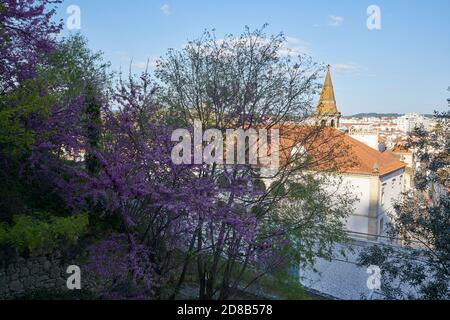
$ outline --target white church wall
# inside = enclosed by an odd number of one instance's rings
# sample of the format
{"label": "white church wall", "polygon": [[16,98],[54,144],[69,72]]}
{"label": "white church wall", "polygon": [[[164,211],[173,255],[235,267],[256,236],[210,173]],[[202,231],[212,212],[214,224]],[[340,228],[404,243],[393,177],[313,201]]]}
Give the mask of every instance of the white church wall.
{"label": "white church wall", "polygon": [[348,219],[346,225],[347,230],[351,232],[350,235],[351,236],[355,237],[360,238],[359,233],[363,237],[364,234],[368,234],[369,232],[368,228],[369,224],[369,218],[366,216],[361,216],[353,214],[351,214]]}
{"label": "white church wall", "polygon": [[[348,191],[358,198],[353,205],[354,209],[349,215],[346,221],[346,227],[352,236],[359,238],[365,238],[375,234],[385,233],[387,223],[389,222],[388,213],[392,212],[394,203],[401,195],[405,173],[403,169],[379,178],[372,175],[353,174],[327,175],[327,182],[324,186],[325,190],[330,194],[338,195]],[[375,200],[378,204],[378,211],[374,211],[377,217],[370,217],[371,203],[371,196],[376,197]],[[370,224],[378,224],[378,227],[370,230]],[[265,179],[266,185],[270,185],[272,179]],[[318,175],[325,175],[322,173],[315,173]],[[359,233],[367,236],[358,236]],[[375,191],[370,189],[375,187]]]}
{"label": "white church wall", "polygon": [[396,152],[392,153],[397,156],[399,160],[405,163],[407,167],[406,168],[403,179],[403,185],[402,192],[406,192],[412,189],[413,187],[413,181],[414,161],[414,157],[412,153],[394,153]]}
{"label": "white church wall", "polygon": [[349,231],[353,232],[364,233],[368,233],[369,212],[370,202],[370,176],[348,175],[343,175],[342,177],[344,185],[348,185],[353,194],[359,199],[354,203],[354,210],[347,220],[346,226]]}
{"label": "white church wall", "polygon": [[358,175],[354,174],[345,174],[347,175],[328,176],[328,182],[325,188],[330,194],[342,194],[350,190],[352,194],[358,198],[353,205],[354,209],[347,218],[346,225],[348,231],[360,233],[368,233],[370,198],[370,182],[371,176]]}
{"label": "white church wall", "polygon": [[405,177],[405,173],[404,169],[401,169],[384,176],[380,178],[380,203],[378,215],[380,228],[382,228],[383,234],[385,233],[387,224],[390,220],[389,215],[394,213],[394,205],[401,197]]}

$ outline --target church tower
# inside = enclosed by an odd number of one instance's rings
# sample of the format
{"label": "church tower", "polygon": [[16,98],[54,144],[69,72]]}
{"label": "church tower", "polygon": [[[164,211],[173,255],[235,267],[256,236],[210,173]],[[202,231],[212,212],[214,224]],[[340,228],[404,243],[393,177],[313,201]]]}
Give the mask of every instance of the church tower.
{"label": "church tower", "polygon": [[335,128],[338,128],[340,120],[341,114],[337,108],[336,103],[333,86],[331,78],[330,69],[329,64],[327,67],[327,71],[320,99],[315,113],[315,117],[319,122],[322,125]]}

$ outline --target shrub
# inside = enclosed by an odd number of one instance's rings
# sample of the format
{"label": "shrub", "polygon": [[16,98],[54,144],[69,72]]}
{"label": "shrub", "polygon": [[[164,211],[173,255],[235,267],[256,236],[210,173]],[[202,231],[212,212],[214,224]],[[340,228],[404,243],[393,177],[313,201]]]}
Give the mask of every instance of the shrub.
{"label": "shrub", "polygon": [[51,245],[51,237],[48,224],[44,222],[37,221],[27,216],[14,216],[14,224],[7,232],[6,239],[8,244],[21,251],[28,249],[32,251],[40,247],[47,246]]}
{"label": "shrub", "polygon": [[80,215],[68,217],[52,217],[50,226],[52,234],[57,238],[63,238],[67,240],[72,243],[76,243],[81,235],[83,235],[86,231],[89,223],[88,214],[84,214]]}
{"label": "shrub", "polygon": [[0,225],[0,245],[5,246],[9,246],[20,252],[27,250],[32,251],[41,248],[53,248],[61,241],[67,241],[71,243],[76,243],[79,238],[87,231],[88,223],[88,216],[86,214],[67,217],[57,217],[53,216],[47,221],[41,221],[31,217],[22,215],[14,217],[14,224],[9,227],[4,224]]}

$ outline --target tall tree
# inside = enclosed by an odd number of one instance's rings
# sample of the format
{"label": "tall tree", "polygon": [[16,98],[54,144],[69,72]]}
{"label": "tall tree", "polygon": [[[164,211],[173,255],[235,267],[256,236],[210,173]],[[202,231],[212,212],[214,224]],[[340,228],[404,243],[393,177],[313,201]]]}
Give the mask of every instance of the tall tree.
{"label": "tall tree", "polygon": [[22,195],[29,189],[25,188],[18,177],[19,167],[29,151],[29,147],[35,142],[35,136],[33,131],[30,127],[30,121],[45,116],[48,106],[55,102],[53,98],[46,94],[47,88],[45,79],[36,77],[39,65],[46,63],[48,56],[56,47],[55,37],[62,27],[62,23],[52,22],[54,6],[59,1],[50,1],[6,0],[0,2],[0,163],[1,180],[0,187],[3,196],[0,202],[0,217],[10,221],[12,212],[24,212],[22,203],[27,201]]}
{"label": "tall tree", "polygon": [[[93,108],[89,100],[103,101],[107,83],[106,66],[101,60],[101,53],[94,54],[87,47],[85,40],[79,34],[54,44],[53,48],[34,68],[34,75],[8,91],[1,97],[0,122],[10,125],[0,128],[0,190],[4,196],[0,198],[1,220],[11,230],[20,226],[26,231],[25,224],[30,224],[28,230],[39,225],[53,227],[57,221],[56,226],[63,226],[60,219],[66,219],[68,225],[74,222],[66,231],[85,230],[85,219],[74,217],[80,214],[84,217],[88,208],[74,208],[71,204],[65,201],[58,187],[62,174],[69,180],[71,171],[66,169],[68,161],[83,159],[74,157],[81,150],[94,150],[99,147],[100,107]],[[78,228],[75,223],[83,223],[83,228]],[[50,247],[47,242],[40,244]],[[95,170],[89,170],[90,175]],[[77,162],[71,165],[81,164]]]}
{"label": "tall tree", "polygon": [[378,265],[382,272],[381,292],[389,299],[450,299],[450,199],[449,195],[450,183],[450,111],[440,113],[435,113],[436,126],[430,131],[425,130],[422,126],[415,129],[410,138],[410,146],[414,150],[417,163],[417,169],[415,173],[415,185],[416,189],[404,195],[403,199],[395,205],[395,212],[392,217],[393,222],[389,234],[394,242],[401,241],[402,247],[382,246],[375,246],[360,255],[360,264],[365,265]]}
{"label": "tall tree", "polygon": [[[203,130],[214,128],[223,131],[240,128],[281,129],[283,135],[292,138],[289,150],[295,145],[300,152],[279,151],[286,155],[279,170],[267,174],[251,165],[226,167],[215,165],[205,165],[195,168],[200,179],[210,179],[223,189],[212,210],[204,210],[193,217],[194,228],[186,240],[184,264],[173,297],[175,297],[188,269],[195,265],[197,272],[200,299],[230,298],[241,288],[245,288],[249,283],[244,280],[250,272],[255,279],[274,269],[283,261],[281,254],[290,244],[293,237],[306,246],[302,248],[314,257],[312,234],[296,232],[307,225],[307,217],[314,209],[303,206],[296,219],[287,223],[277,206],[281,199],[290,199],[299,204],[306,201],[307,197],[314,193],[313,188],[308,191],[298,192],[299,186],[292,181],[306,181],[305,173],[315,165],[301,160],[307,157],[306,151],[313,152],[315,143],[320,137],[322,128],[312,127],[300,134],[289,132],[293,122],[299,126],[308,124],[307,119],[311,113],[314,95],[319,87],[316,82],[320,68],[306,56],[293,57],[287,53],[284,35],[267,36],[263,29],[251,31],[247,28],[242,35],[236,37],[231,35],[218,39],[213,32],[206,32],[199,38],[189,42],[182,51],[171,50],[158,63],[156,74],[162,84],[160,96],[170,118],[170,123],[178,126],[191,127],[194,121],[200,121]],[[323,238],[317,231],[315,241],[326,247],[331,243],[330,239],[338,239],[342,224],[333,215],[343,218],[344,202],[330,210],[325,210],[323,215],[316,215],[316,231],[323,222]],[[324,151],[322,161],[330,161],[333,155]],[[260,188],[268,179],[276,182],[267,187]],[[252,147],[247,143],[246,152]],[[299,239],[302,234],[306,239]]]}

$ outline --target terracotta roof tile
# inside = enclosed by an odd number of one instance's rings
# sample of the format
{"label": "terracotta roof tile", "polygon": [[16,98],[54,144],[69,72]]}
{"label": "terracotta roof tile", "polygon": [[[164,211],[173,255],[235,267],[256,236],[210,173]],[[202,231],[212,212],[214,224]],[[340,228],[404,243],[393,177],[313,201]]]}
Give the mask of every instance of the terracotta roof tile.
{"label": "terracotta roof tile", "polygon": [[288,125],[280,128],[280,154],[281,162],[287,162],[294,149],[294,145],[298,149],[300,145],[311,160],[310,170],[331,171],[346,173],[375,174],[382,176],[388,174],[397,170],[405,168],[405,164],[389,153],[382,153],[351,137],[333,128],[322,128],[302,126]]}

